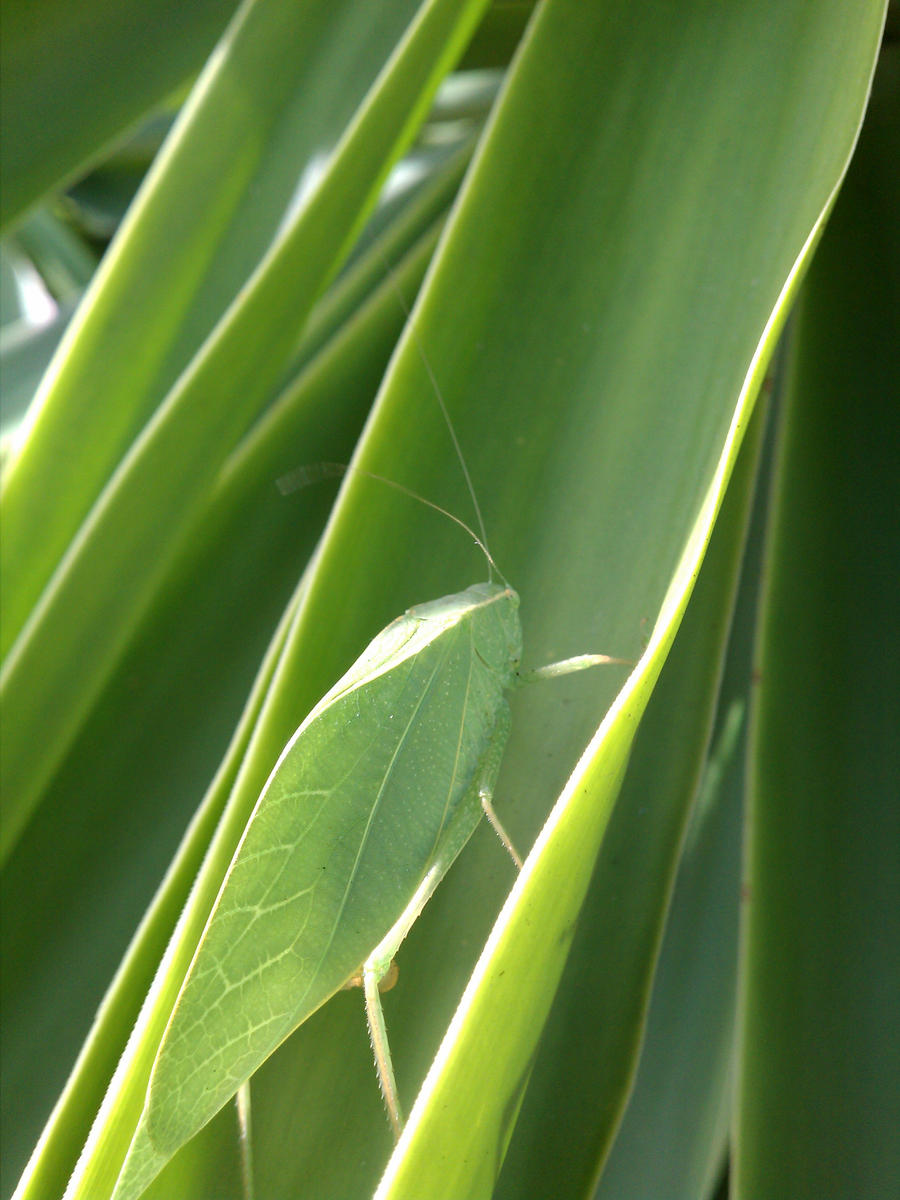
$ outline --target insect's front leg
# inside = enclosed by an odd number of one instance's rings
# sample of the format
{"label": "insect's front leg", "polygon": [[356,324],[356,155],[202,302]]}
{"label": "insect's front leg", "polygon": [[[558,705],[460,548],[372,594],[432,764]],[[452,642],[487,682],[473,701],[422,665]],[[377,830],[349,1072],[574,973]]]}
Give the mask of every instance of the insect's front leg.
{"label": "insect's front leg", "polygon": [[601,654],[584,654],[532,669],[519,675],[519,682],[524,683],[571,674],[599,666],[612,665],[623,665],[633,667],[635,663],[627,659]]}
{"label": "insect's front leg", "polygon": [[497,726],[494,736],[485,754],[476,783],[477,795],[482,811],[512,859],[517,869],[521,871],[523,863],[493,806],[493,794],[508,736],[511,722],[508,707],[498,713]]}

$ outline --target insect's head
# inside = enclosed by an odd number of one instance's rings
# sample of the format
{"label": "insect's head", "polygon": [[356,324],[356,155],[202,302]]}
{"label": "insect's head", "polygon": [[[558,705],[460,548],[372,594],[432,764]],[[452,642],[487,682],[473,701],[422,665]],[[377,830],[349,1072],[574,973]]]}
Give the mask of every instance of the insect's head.
{"label": "insect's head", "polygon": [[521,658],[522,646],[521,622],[519,616],[519,597],[517,592],[507,584],[488,582],[471,586],[463,595],[471,605],[483,613],[479,623],[483,628],[485,636],[478,639],[478,647],[480,655],[493,666],[502,670],[517,667]]}

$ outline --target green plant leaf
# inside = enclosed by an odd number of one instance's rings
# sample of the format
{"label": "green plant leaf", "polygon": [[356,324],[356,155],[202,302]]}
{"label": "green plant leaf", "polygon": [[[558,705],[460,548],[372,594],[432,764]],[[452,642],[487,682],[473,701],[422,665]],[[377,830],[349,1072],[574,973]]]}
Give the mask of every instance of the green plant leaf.
{"label": "green plant leaf", "polygon": [[[624,1114],[595,1193],[595,1200],[617,1200],[646,1195],[688,1200],[712,1196],[726,1156],[731,1109],[746,738],[768,478],[774,413],[768,412],[761,473],[754,478],[753,511],[733,615],[718,596],[732,582],[734,542],[742,534],[748,472],[758,445],[749,430],[692,598],[637,737],[626,781],[609,833],[613,835],[629,787],[652,797],[666,778],[678,783],[678,741],[703,737],[704,692],[713,678],[718,693],[716,717],[684,840],[653,983],[640,1060]],[[579,976],[587,1014],[570,1033],[563,1024],[569,1013],[554,1011],[552,1031],[563,1025],[570,1063],[566,1090],[574,1085],[587,1113],[600,1088],[594,1058],[585,1057],[577,1035],[600,1043],[609,1020],[596,1020],[597,1004]],[[646,833],[631,848],[609,836],[601,861],[615,868],[647,857],[642,844],[655,842],[653,814],[644,811]],[[592,947],[617,938],[615,913],[620,905],[632,910],[631,889],[624,883],[608,916],[609,934],[595,919],[581,938]],[[714,653],[720,623],[731,618],[725,663]],[[776,412],[781,372],[776,366],[774,404]],[[569,1120],[590,1127],[590,1118],[570,1114]],[[542,1043],[541,1060],[553,1051]],[[668,747],[669,762],[658,751]],[[637,892],[652,894],[646,883]]]}
{"label": "green plant leaf", "polygon": [[[744,542],[749,504],[756,475],[762,417],[755,412],[689,606],[637,734],[622,789],[612,813],[559,988],[495,1193],[499,1197],[523,1195],[529,1186],[555,1190],[559,1196],[585,1195],[598,1175],[617,1126],[635,1068],[653,971],[688,817],[705,764]],[[698,1144],[696,1134],[684,1148]],[[691,1014],[681,1015],[686,1029]]]}
{"label": "green plant leaf", "polygon": [[79,0],[4,0],[2,50],[0,54],[0,97],[5,118],[0,168],[3,179],[0,225],[5,228],[46,192],[80,169],[109,142],[186,80],[200,65],[236,7],[236,0]]}
{"label": "green plant leaf", "polygon": [[893,589],[884,582],[899,556],[897,512],[900,410],[892,398],[900,369],[900,253],[896,217],[900,196],[896,115],[900,98],[900,61],[896,44],[885,46],[862,139],[799,304],[788,401],[779,450],[763,607],[751,767],[746,922],[742,959],[742,1021],[734,1171],[735,1197],[884,1197],[900,1188],[900,1046],[895,1018],[900,1006],[900,809],[897,804],[899,696],[896,669],[897,630]]}

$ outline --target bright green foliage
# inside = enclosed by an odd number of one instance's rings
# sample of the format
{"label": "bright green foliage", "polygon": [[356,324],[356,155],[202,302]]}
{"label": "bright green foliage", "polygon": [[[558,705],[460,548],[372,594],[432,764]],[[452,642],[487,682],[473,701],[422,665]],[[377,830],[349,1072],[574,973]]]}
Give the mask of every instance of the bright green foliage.
{"label": "bright green foliage", "polygon": [[[583,1200],[588,1195],[710,1200],[728,1157],[740,1200],[796,1200],[803,1157],[816,1157],[815,1200],[827,1200],[829,1155],[852,1146],[873,1196],[896,1193],[890,1162],[869,1148],[892,1145],[899,1097],[889,1049],[898,957],[884,878],[896,843],[890,755],[898,684],[890,649],[897,478],[884,406],[897,389],[883,348],[895,345],[897,36],[881,0],[643,0],[390,0],[243,0],[226,29],[224,0],[3,0],[4,211],[19,212],[198,66],[217,11],[221,36],[190,95],[166,101],[175,122],[127,213],[108,183],[145,171],[149,125],[0,242],[2,416],[3,814],[0,908],[3,1088],[1,1194],[28,1200],[110,1200],[145,1109],[154,1064],[241,839],[284,745],[382,627],[419,600],[455,594],[481,572],[471,543],[450,523],[365,476],[378,473],[465,517],[470,501],[417,346],[439,380],[497,556],[520,595],[527,669],[605,648],[637,665],[513,691],[496,804],[526,862],[516,878],[482,821],[402,943],[399,982],[382,1000],[406,1131],[393,1149],[357,991],[338,991],[259,1065],[252,1078],[252,1170],[259,1200],[460,1200]],[[226,1104],[149,1184],[146,1200],[245,1200],[234,1106]],[[784,326],[848,168],[860,217],[831,243],[828,300]],[[776,370],[770,428],[786,452],[773,458],[755,422],[754,399],[782,327],[806,395],[784,409]],[[300,465],[353,462],[336,501],[326,485],[283,496],[274,482]],[[738,855],[747,765],[758,751],[751,889],[743,889]],[[52,325],[34,325],[7,284],[30,278],[58,304]],[[752,676],[757,577],[772,581],[763,670]],[[743,536],[752,495],[759,528],[783,530],[748,563]],[[837,1197],[863,1195],[862,1170],[846,1153]],[[863,118],[885,134],[851,162]],[[368,958],[370,983],[398,925]],[[486,776],[500,751],[484,727]],[[750,909],[741,956],[736,911]],[[17,418],[46,365],[25,425]],[[417,332],[403,334],[402,293]]]}

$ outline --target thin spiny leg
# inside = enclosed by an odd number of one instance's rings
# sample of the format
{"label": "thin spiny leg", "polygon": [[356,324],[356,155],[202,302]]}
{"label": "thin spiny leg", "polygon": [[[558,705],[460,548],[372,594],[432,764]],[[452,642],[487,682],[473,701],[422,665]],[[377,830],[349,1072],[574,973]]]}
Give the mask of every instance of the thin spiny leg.
{"label": "thin spiny leg", "polygon": [[492,800],[492,793],[484,783],[479,789],[479,797],[484,813],[495,832],[511,857],[518,870],[522,870],[523,862],[512,843],[493,807]]}
{"label": "thin spiny leg", "polygon": [[371,1044],[374,1055],[379,1084],[394,1134],[395,1140],[399,1140],[403,1129],[404,1119],[400,1105],[380,997],[378,973],[375,969],[368,967],[363,970],[363,983],[367,1018]]}
{"label": "thin spiny leg", "polygon": [[379,1082],[396,1140],[401,1136],[404,1122],[399,1100],[381,1002],[379,984],[390,975],[393,960],[401,944],[444,875],[448,864],[438,861],[427,873],[404,911],[386,936],[373,951],[362,967],[362,978],[369,1031]]}
{"label": "thin spiny leg", "polygon": [[620,658],[598,654],[583,654],[530,670],[519,677],[522,683],[529,682],[540,679],[556,677],[577,672],[599,666],[610,665],[616,665],[635,666],[634,662]]}

